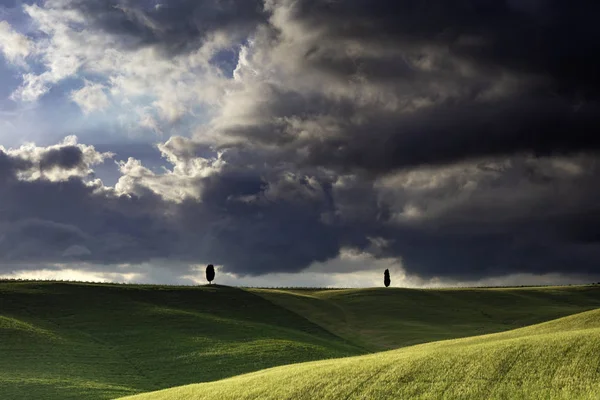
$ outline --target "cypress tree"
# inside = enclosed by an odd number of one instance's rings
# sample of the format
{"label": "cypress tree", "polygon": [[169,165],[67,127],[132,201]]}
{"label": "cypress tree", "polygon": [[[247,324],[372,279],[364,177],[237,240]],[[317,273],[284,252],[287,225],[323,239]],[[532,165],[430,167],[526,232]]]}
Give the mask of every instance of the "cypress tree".
{"label": "cypress tree", "polygon": [[214,280],[215,276],[214,266],[211,264],[209,264],[206,268],[206,278],[209,282],[209,284]]}
{"label": "cypress tree", "polygon": [[391,282],[389,271],[387,268],[384,273],[384,283],[385,287],[389,287],[389,286]]}

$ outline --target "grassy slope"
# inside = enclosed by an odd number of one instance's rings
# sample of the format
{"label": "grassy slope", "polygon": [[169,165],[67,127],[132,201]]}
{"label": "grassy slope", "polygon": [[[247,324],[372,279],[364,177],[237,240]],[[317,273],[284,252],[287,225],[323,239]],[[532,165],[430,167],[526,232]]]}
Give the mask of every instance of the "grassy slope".
{"label": "grassy slope", "polygon": [[303,361],[360,354],[364,352],[295,314],[246,291],[224,287],[166,287],[38,283],[0,283],[0,399],[42,398],[47,399],[105,399],[195,382],[210,381],[269,367]]}
{"label": "grassy slope", "polygon": [[357,344],[374,351],[391,349],[425,342],[471,336],[504,331],[525,326],[600,307],[600,288],[596,286],[574,286],[568,287],[473,289],[418,290],[389,288],[355,290],[287,290],[253,289],[252,292],[260,295],[276,304],[294,311],[328,330]]}
{"label": "grassy slope", "polygon": [[246,399],[390,399],[406,398],[415,399],[530,399],[536,398],[553,399],[597,399],[600,392],[600,309],[545,323],[502,333],[431,343],[371,355],[285,366],[215,382],[181,387],[133,397],[131,400]]}
{"label": "grassy slope", "polygon": [[133,286],[44,283],[5,283],[0,283],[0,398],[103,399],[191,383],[211,381],[274,366],[335,357],[362,354],[369,350],[387,349],[416,343],[499,331],[600,307],[600,287],[580,287],[537,289],[421,290],[379,289],[302,291],[246,290],[223,287],[189,287]]}

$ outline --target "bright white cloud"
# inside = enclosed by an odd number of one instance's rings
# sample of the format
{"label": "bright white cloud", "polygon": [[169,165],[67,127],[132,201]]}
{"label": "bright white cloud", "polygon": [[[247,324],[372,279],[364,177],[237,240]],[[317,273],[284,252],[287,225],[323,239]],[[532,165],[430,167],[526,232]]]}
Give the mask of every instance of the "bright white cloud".
{"label": "bright white cloud", "polygon": [[[160,50],[151,46],[136,48],[128,48],[121,43],[122,38],[93,28],[88,22],[85,15],[69,7],[69,2],[48,1],[41,5],[25,5],[24,9],[34,25],[46,37],[37,41],[34,54],[45,66],[45,71],[38,74],[28,73],[23,76],[23,84],[11,95],[14,100],[34,101],[47,93],[50,88],[67,78],[82,78],[93,75],[95,83],[86,82],[82,88],[72,92],[71,99],[78,104],[85,113],[106,109],[112,100],[119,104],[121,112],[116,118],[129,119],[128,115],[138,115],[137,125],[160,132],[155,116],[169,123],[175,122],[203,105],[210,107],[217,103],[228,83],[218,68],[208,62],[217,50],[231,46],[231,39],[226,32],[218,32],[208,37],[199,48],[192,52],[168,57]],[[146,109],[143,113],[136,112],[141,108]]]}
{"label": "bright white cloud", "polygon": [[105,86],[92,82],[86,81],[84,86],[80,89],[76,90],[71,93],[71,99],[87,114],[97,111],[102,111],[109,107],[110,103],[105,91]]}
{"label": "bright white cloud", "polygon": [[221,157],[211,159],[178,153],[176,144],[188,139],[174,137],[163,144],[159,144],[158,148],[166,160],[172,164],[172,170],[165,169],[162,174],[153,172],[142,164],[139,160],[130,157],[127,161],[117,162],[121,176],[115,186],[115,192],[122,194],[135,194],[140,195],[149,190],[167,200],[176,202],[180,202],[186,199],[199,199],[202,191],[202,180],[221,171],[226,164]]}
{"label": "bright white cloud", "polygon": [[48,92],[50,88],[48,80],[48,74],[46,73],[40,75],[36,75],[31,73],[23,74],[23,84],[11,94],[11,99],[16,100],[21,100],[27,102],[33,102]]}
{"label": "bright white cloud", "polygon": [[24,60],[32,51],[33,46],[30,40],[25,36],[13,30],[9,23],[5,21],[0,21],[0,50],[8,61],[14,64],[21,66],[25,65]]}

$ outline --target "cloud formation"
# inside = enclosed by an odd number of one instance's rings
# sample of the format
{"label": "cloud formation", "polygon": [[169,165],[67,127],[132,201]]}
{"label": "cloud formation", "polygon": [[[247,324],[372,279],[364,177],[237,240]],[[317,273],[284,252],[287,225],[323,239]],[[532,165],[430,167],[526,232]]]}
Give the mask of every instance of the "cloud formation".
{"label": "cloud formation", "polygon": [[8,22],[4,21],[0,21],[0,50],[9,62],[16,64],[23,64],[25,59],[30,53],[32,49],[31,43],[26,36],[14,31]]}
{"label": "cloud formation", "polygon": [[87,116],[100,109],[105,118],[135,119],[138,125],[157,133],[174,132],[155,146],[169,167],[159,171],[130,156],[116,160],[120,178],[112,188],[94,177],[94,167],[114,156],[68,138],[56,146],[0,149],[0,176],[6,198],[2,199],[0,255],[6,265],[85,262],[113,273],[119,264],[171,263],[173,274],[187,277],[197,264],[212,262],[224,273],[239,277],[298,272],[321,264],[356,272],[357,261],[346,256],[356,251],[370,265],[394,265],[413,282],[436,279],[470,282],[504,276],[543,276],[568,273],[596,277],[600,254],[600,210],[598,206],[600,101],[600,28],[592,19],[600,10],[596,2],[516,1],[397,1],[178,1],[161,4],[124,1],[47,0],[24,8],[40,36],[28,38],[1,24],[0,34],[20,35],[22,47],[3,50],[10,62],[19,59],[39,64],[24,67],[22,84],[12,97],[20,101],[38,100],[70,78],[81,82],[69,95]]}
{"label": "cloud formation", "polygon": [[83,111],[87,114],[96,111],[101,111],[105,109],[109,106],[109,101],[107,96],[104,91],[104,86],[100,84],[96,84],[91,82],[86,82],[84,87],[71,93],[71,99],[80,106]]}

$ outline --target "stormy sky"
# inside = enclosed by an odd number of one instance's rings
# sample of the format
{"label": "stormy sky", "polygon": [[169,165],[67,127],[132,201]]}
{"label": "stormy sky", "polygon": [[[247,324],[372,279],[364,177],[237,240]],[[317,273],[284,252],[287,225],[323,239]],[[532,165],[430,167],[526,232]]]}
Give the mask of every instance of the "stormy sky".
{"label": "stormy sky", "polygon": [[392,272],[392,286],[518,285],[593,282],[600,280],[600,30],[598,1],[522,0],[163,0],[0,0],[0,277],[195,284],[204,282],[203,269],[208,262],[217,265],[217,283],[258,286],[380,286],[386,267]]}

